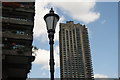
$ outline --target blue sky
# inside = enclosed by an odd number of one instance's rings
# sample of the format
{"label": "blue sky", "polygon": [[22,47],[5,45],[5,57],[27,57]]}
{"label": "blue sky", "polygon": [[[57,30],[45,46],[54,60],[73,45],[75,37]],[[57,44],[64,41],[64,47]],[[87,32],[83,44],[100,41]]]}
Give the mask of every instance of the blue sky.
{"label": "blue sky", "polygon": [[[76,2],[71,4],[67,3],[51,3],[43,2],[41,3],[37,2],[36,5],[36,14],[35,21],[34,34],[34,38],[33,45],[38,47],[40,49],[35,53],[37,54],[35,62],[33,62],[31,73],[28,76],[28,77],[33,78],[48,78],[50,77],[49,66],[49,47],[45,22],[44,21],[43,16],[49,12],[51,6],[52,7],[53,7],[56,13],[60,15],[61,18],[59,22],[64,22],[71,20],[75,22],[73,23],[79,23],[84,24],[88,27],[89,33],[90,46],[91,50],[92,59],[93,69],[95,77],[103,77],[108,78],[106,77],[112,78],[117,77],[118,73],[118,7],[117,2],[102,2],[86,3],[85,5],[80,3],[76,3]],[[58,34],[59,28],[59,24],[57,24],[57,29],[55,36],[55,45],[54,43],[56,65],[55,68],[55,77],[57,77],[57,79],[60,75],[59,66],[59,41]],[[74,6],[70,8],[69,7],[70,5]]]}
{"label": "blue sky", "polygon": [[[92,38],[90,38],[91,46],[91,50],[93,58],[93,62],[94,68],[93,66],[94,72],[95,73],[105,74],[108,75],[110,77],[117,75],[118,71],[118,58],[117,60],[118,56],[118,20],[117,22],[118,18],[118,14],[117,9],[118,11],[117,4],[118,3],[97,3],[96,6],[96,10],[100,12],[101,14],[100,18],[95,22],[88,25],[90,30],[91,31],[93,35],[92,34]],[[101,24],[102,20],[104,23]]]}

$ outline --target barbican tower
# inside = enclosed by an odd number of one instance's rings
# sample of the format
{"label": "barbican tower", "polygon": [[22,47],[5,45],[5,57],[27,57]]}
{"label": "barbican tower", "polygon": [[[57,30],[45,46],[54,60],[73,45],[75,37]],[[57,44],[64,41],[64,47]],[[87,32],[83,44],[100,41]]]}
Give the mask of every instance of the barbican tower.
{"label": "barbican tower", "polygon": [[90,48],[88,36],[88,32],[86,26],[84,25],[82,25],[78,23],[79,24],[74,24],[74,22],[72,21],[67,21],[67,23],[60,23],[59,42],[60,40],[59,44],[60,48],[60,72],[61,80],[67,80],[65,79],[70,80],[92,80],[94,79],[93,76],[92,62],[91,59]]}
{"label": "barbican tower", "polygon": [[35,10],[34,6],[34,2],[2,2],[2,41],[1,45],[2,49],[2,80],[26,80],[27,76],[27,75],[30,71],[32,64],[30,64],[34,61],[35,57],[35,56],[32,55],[32,48],[33,34],[34,20]]}

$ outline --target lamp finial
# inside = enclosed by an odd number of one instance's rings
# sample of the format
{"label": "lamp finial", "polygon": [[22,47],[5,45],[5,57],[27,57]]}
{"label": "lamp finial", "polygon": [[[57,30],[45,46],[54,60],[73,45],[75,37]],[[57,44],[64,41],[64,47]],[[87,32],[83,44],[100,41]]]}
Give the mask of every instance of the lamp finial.
{"label": "lamp finial", "polygon": [[50,13],[54,13],[53,8],[51,8]]}

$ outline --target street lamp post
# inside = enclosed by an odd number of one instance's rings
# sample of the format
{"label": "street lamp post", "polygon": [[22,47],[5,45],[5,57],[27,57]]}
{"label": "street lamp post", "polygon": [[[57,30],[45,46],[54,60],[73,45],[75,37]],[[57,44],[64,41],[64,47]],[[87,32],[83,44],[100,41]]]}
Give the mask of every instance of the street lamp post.
{"label": "street lamp post", "polygon": [[54,64],[55,66],[54,59],[54,53],[53,55],[54,51],[53,48],[54,40],[54,36],[56,25],[59,20],[59,16],[58,15],[54,13],[53,8],[51,8],[50,12],[44,16],[44,19],[46,23],[48,34],[49,41],[50,47],[50,60],[49,64],[50,66],[51,80],[54,80]]}

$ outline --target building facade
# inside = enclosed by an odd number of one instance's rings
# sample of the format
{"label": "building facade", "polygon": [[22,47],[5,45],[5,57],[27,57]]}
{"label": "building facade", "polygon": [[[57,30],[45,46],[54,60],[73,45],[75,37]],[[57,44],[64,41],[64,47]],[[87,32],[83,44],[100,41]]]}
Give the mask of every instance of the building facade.
{"label": "building facade", "polygon": [[59,41],[60,51],[60,73],[61,79],[65,79],[70,78],[75,79],[88,80],[92,80],[94,79],[93,76],[92,61],[91,60],[90,47],[88,37],[88,32],[86,27],[84,26],[86,25],[82,25],[78,23],[79,24],[74,24],[74,22],[72,21],[68,21],[65,23],[60,23],[60,28],[59,37],[60,43]]}
{"label": "building facade", "polygon": [[35,57],[36,56],[32,56],[32,46],[33,36],[34,18],[35,13],[34,6],[34,2],[2,2],[2,45],[1,43],[2,51],[2,80],[26,80],[27,76],[27,75],[30,71],[32,65],[32,61],[34,61]]}

